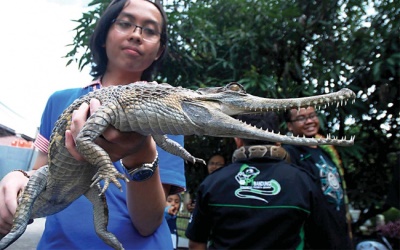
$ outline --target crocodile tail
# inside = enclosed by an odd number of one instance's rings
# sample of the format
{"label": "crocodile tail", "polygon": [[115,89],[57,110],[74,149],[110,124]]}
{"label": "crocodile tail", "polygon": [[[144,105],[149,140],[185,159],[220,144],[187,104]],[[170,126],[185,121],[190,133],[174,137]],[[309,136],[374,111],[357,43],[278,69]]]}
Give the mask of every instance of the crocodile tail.
{"label": "crocodile tail", "polygon": [[44,166],[35,172],[35,174],[31,176],[29,181],[21,197],[15,214],[13,223],[11,231],[5,235],[1,235],[0,246],[1,250],[6,248],[18,239],[25,231],[31,217],[32,211],[32,207],[35,201],[38,196],[46,186],[47,180],[48,167]]}

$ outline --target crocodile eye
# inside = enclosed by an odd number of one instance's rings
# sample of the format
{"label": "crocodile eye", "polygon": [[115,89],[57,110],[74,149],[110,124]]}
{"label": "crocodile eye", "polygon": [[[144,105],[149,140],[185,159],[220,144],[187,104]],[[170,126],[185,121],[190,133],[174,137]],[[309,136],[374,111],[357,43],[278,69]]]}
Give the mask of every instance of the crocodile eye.
{"label": "crocodile eye", "polygon": [[246,92],[243,86],[235,82],[233,82],[229,83],[226,87],[226,89],[231,90],[229,91],[239,92],[246,93]]}

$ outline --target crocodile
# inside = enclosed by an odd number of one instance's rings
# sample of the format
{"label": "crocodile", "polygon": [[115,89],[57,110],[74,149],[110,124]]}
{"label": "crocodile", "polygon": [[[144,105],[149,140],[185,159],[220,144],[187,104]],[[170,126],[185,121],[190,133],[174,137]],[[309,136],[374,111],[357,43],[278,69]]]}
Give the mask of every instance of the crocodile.
{"label": "crocodile", "polygon": [[[240,84],[234,82],[222,87],[201,88],[192,90],[163,83],[141,81],[126,85],[106,87],[89,93],[75,100],[58,118],[51,135],[48,157],[48,165],[41,168],[31,176],[27,185],[20,196],[11,231],[5,235],[1,235],[0,249],[6,248],[22,235],[31,219],[44,217],[61,211],[83,194],[93,204],[95,229],[99,237],[107,244],[116,249],[123,249],[122,245],[114,235],[107,231],[108,217],[107,203],[104,193],[111,182],[121,188],[119,180],[128,181],[127,177],[116,170],[108,154],[94,142],[109,125],[121,131],[134,131],[144,135],[151,135],[157,144],[166,151],[182,158],[187,162],[204,164],[203,160],[195,157],[173,140],[168,139],[167,134],[178,135],[202,135],[220,137],[237,137],[272,141],[290,144],[307,145],[328,144],[342,146],[352,146],[355,138],[306,138],[281,135],[253,127],[234,118],[238,114],[273,111],[312,106],[317,108],[334,103],[342,105],[355,98],[354,92],[345,88],[333,93],[309,97],[285,99],[269,99],[248,94]],[[79,161],[73,158],[65,147],[65,131],[70,127],[72,113],[83,103],[88,103],[93,97],[101,101],[101,107],[89,117],[76,139],[76,148],[87,161]],[[98,183],[103,180],[103,187]]]}

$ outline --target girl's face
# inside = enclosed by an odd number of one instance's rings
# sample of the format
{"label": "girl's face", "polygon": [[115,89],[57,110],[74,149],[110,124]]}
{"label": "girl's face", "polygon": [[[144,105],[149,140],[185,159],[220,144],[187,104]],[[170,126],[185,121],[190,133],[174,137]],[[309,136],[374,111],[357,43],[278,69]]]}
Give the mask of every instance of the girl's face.
{"label": "girl's face", "polygon": [[180,204],[180,199],[178,195],[176,194],[174,195],[169,195],[167,198],[167,205],[175,207],[178,211],[179,210]]}
{"label": "girl's face", "polygon": [[[105,46],[108,59],[107,71],[117,71],[122,73],[126,72],[130,74],[135,73],[140,77],[143,71],[149,67],[154,61],[158,59],[164,49],[160,43],[160,36],[162,24],[162,16],[156,6],[149,2],[142,0],[129,0],[110,28],[107,37]],[[146,33],[150,29],[156,33],[157,39],[151,41],[144,40],[142,35],[145,31],[139,27],[147,28]],[[134,29],[137,26],[141,26]]]}

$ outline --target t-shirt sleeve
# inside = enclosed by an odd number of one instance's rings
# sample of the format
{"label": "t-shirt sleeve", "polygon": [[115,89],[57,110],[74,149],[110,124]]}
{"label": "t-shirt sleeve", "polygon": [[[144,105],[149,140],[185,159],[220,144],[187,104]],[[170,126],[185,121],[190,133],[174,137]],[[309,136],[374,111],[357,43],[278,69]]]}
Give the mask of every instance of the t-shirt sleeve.
{"label": "t-shirt sleeve", "polygon": [[305,236],[308,243],[308,247],[311,247],[313,249],[327,249],[331,248],[329,234],[329,232],[333,230],[328,226],[330,223],[329,217],[323,204],[325,203],[323,195],[313,183],[310,179],[308,185],[309,189],[309,193],[311,204],[311,215],[307,219],[305,226]]}
{"label": "t-shirt sleeve", "polygon": [[[161,180],[162,184],[170,184],[171,186],[170,194],[180,193],[186,189],[186,181],[184,173],[184,163],[183,159],[179,157],[169,153],[157,146],[157,150],[159,155],[159,164]],[[184,136],[180,135],[168,135],[168,138],[177,142],[183,147],[184,145]]]}
{"label": "t-shirt sleeve", "polygon": [[48,100],[46,104],[45,108],[42,114],[40,127],[39,128],[39,133],[35,141],[35,147],[39,150],[44,153],[47,153],[50,139],[53,127],[54,127],[54,122],[55,122],[52,114],[54,114],[54,108],[56,104],[56,98],[54,98],[54,93]]}
{"label": "t-shirt sleeve", "polygon": [[42,114],[40,127],[39,129],[39,133],[35,142],[35,147],[41,151],[47,153],[49,145],[50,138],[55,124],[59,117],[68,106],[76,99],[85,94],[89,92],[89,88],[73,88],[71,89],[60,90],[53,93],[49,98]]}
{"label": "t-shirt sleeve", "polygon": [[200,242],[204,243],[208,241],[209,234],[211,229],[210,222],[208,219],[211,216],[207,216],[207,202],[202,195],[203,191],[202,184],[199,188],[195,207],[189,221],[185,234],[187,238],[193,241]]}

